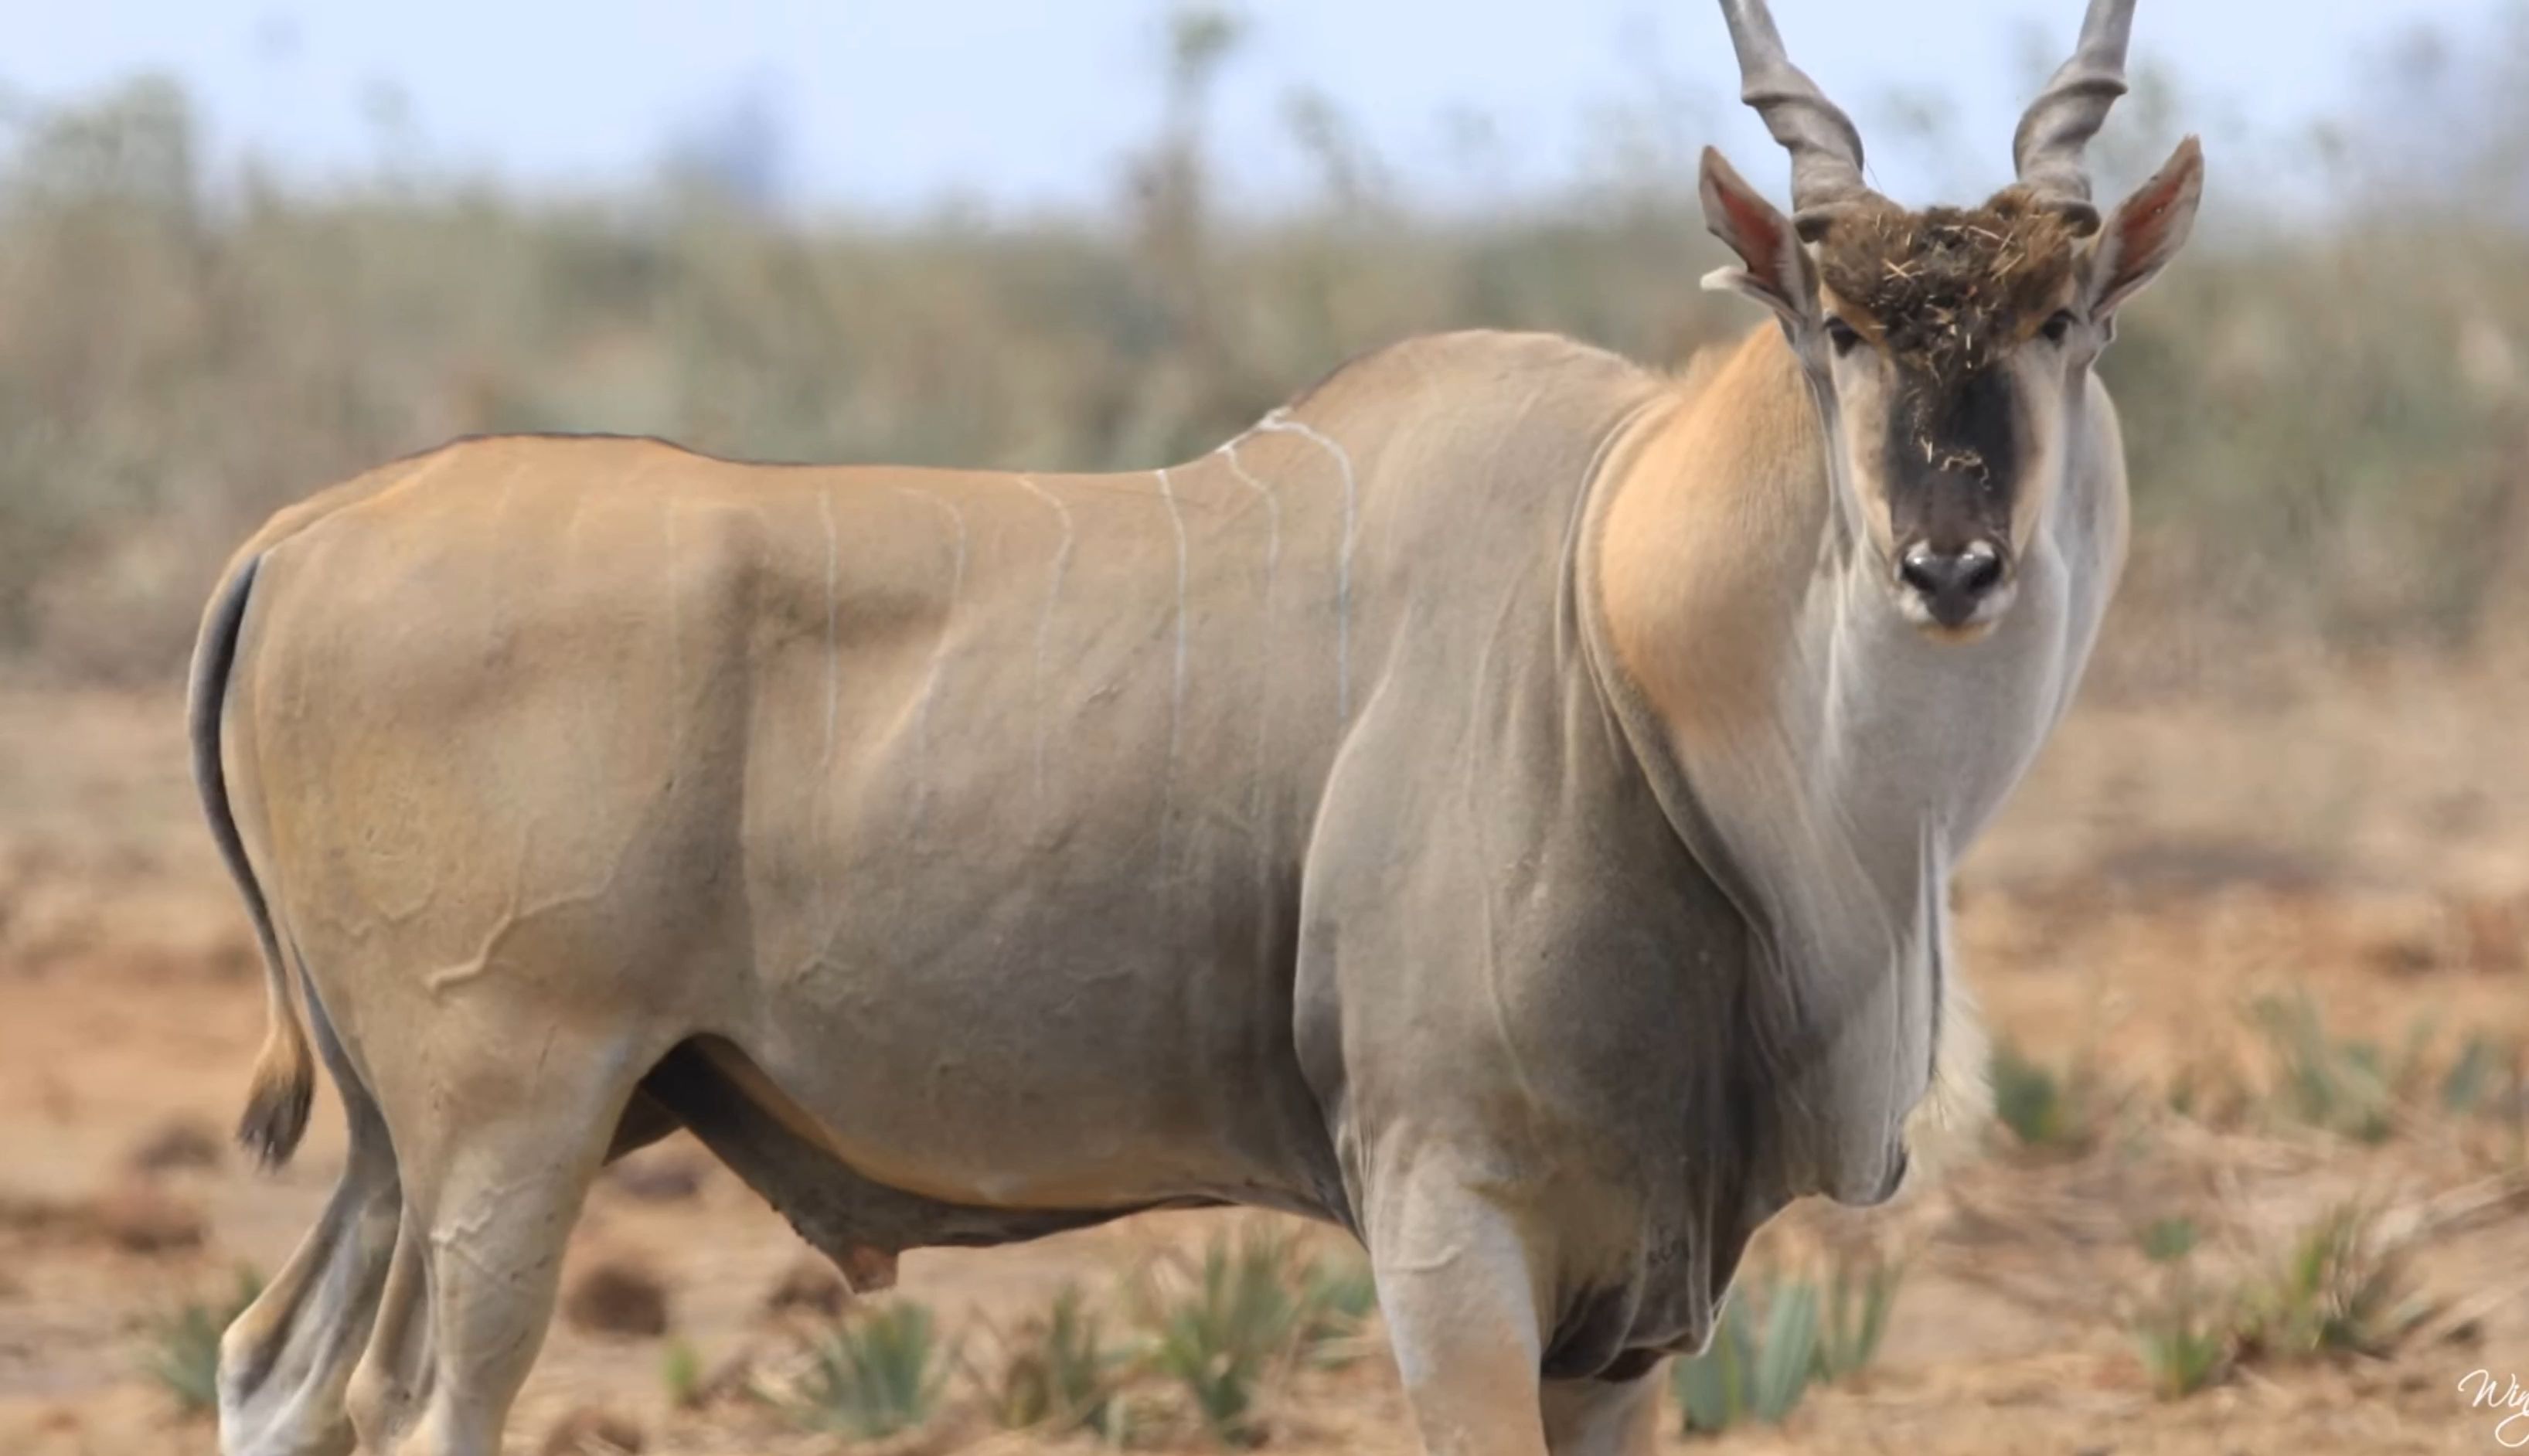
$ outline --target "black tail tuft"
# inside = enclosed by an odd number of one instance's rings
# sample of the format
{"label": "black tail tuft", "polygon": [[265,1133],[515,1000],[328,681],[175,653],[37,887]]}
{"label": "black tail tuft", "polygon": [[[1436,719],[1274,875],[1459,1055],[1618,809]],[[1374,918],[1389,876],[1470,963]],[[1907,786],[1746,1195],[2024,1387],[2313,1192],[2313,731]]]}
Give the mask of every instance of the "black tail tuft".
{"label": "black tail tuft", "polygon": [[309,1118],[313,1088],[312,1068],[302,1060],[296,1067],[285,1067],[274,1076],[258,1076],[237,1129],[237,1139],[267,1171],[287,1163],[302,1138]]}

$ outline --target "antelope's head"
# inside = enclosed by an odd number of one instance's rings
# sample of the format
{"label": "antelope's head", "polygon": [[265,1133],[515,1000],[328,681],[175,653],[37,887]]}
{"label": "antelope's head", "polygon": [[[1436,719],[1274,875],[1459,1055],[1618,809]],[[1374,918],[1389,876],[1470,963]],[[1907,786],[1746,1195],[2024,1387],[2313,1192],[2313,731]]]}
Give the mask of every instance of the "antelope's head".
{"label": "antelope's head", "polygon": [[1793,158],[1793,212],[1787,219],[1712,149],[1704,151],[1699,193],[1708,226],[1743,261],[1705,281],[1761,300],[1776,312],[1812,388],[1838,496],[1903,615],[1938,637],[1980,636],[2011,605],[2018,563],[2061,485],[2082,435],[2090,366],[2112,337],[2115,310],[2152,279],[2184,243],[2200,196],[2202,161],[2195,139],[2183,140],[2165,167],[2105,219],[2093,204],[2081,154],[2121,93],[2133,0],[2090,0],[2078,47],[2021,118],[2014,141],[2018,180],[1978,207],[1905,210],[1862,183],[1862,145],[1853,124],[1789,58],[1763,0],[1721,0],[1743,74],[1743,95]]}

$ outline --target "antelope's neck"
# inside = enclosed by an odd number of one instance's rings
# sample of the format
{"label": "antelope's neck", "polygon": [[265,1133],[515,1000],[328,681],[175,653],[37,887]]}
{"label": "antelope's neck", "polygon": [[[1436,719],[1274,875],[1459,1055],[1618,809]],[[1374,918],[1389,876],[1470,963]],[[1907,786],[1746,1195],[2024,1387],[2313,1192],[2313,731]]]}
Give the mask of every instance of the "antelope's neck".
{"label": "antelope's neck", "polygon": [[1800,633],[1826,541],[1829,506],[1823,440],[1796,358],[1770,324],[1712,364],[1698,359],[1670,409],[1642,423],[1641,435],[1598,484],[1597,519],[1590,534],[1596,617],[1614,664],[1679,750],[1693,754],[1779,731],[1778,714],[1800,669]]}
{"label": "antelope's neck", "polygon": [[1648,420],[1596,483],[1581,576],[1596,634],[1600,674],[1672,825],[1751,921],[1778,971],[1749,983],[1753,1028],[1800,1087],[1796,1113],[1778,1130],[1789,1186],[1862,1201],[1884,1194],[1902,1120],[1930,1081],[1941,996],[1946,878],[1964,841],[2025,766],[2059,699],[2061,574],[2043,550],[2031,557],[2018,603],[1991,638],[1976,644],[1933,643],[1901,619],[1859,544],[1835,527],[1823,434],[1798,363],[1771,325],[1685,384],[1667,412]]}

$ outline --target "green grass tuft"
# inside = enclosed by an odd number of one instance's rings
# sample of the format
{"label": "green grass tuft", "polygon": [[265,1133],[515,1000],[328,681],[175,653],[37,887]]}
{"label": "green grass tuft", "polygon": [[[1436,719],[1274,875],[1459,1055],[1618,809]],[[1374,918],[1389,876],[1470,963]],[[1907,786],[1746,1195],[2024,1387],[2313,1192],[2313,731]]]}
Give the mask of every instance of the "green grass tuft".
{"label": "green grass tuft", "polygon": [[2180,1399],[2221,1381],[2238,1366],[2393,1355],[2430,1316],[2431,1308],[2415,1297],[2401,1247],[2381,1240],[2370,1213],[2349,1204],[2329,1210],[2296,1233],[2283,1257],[2269,1268],[2227,1290],[2207,1289],[2195,1269],[2196,1231],[2190,1219],[2165,1218],[2145,1228],[2138,1242],[2161,1270],[2155,1295],[2128,1318],[2128,1328],[2157,1394],[2166,1399]]}
{"label": "green grass tuft", "polygon": [[2239,1333],[2241,1359],[2285,1362],[2341,1356],[2387,1358],[2429,1317],[2430,1307],[2414,1295],[2403,1249],[2379,1238],[2372,1214],[2355,1205],[2331,1208],[2301,1231],[2278,1265],[2245,1290]]}
{"label": "green grass tuft", "polygon": [[1678,1361],[1671,1382],[1682,1412],[1683,1435],[1717,1435],[1743,1424],[1778,1425],[1799,1405],[1813,1375],[1817,1354],[1817,1296],[1815,1286],[1804,1282],[1745,1281],[1729,1298],[1709,1345],[1703,1354]]}
{"label": "green grass tuft", "polygon": [[2137,1231],[2136,1241],[2142,1253],[2159,1268],[2157,1286],[2150,1298],[2127,1318],[2127,1327],[2156,1395],[2166,1400],[2181,1399],[2225,1378],[2233,1363],[2233,1329],[2230,1303],[2204,1290],[2193,1263],[2201,1238],[2195,1221],[2182,1215],[2159,1218]]}
{"label": "green grass tuft", "polygon": [[1114,1440],[1121,1435],[1116,1390],[1129,1374],[1129,1356],[1107,1346],[1102,1319],[1090,1309],[1078,1288],[1066,1285],[1044,1314],[1030,1318],[1013,1335],[996,1335],[1002,1356],[997,1374],[972,1373],[995,1422],[1007,1429],[1043,1428],[1056,1432],[1086,1429]]}
{"label": "green grass tuft", "polygon": [[2403,1047],[2394,1053],[2369,1039],[2336,1037],[2331,1031],[2316,1000],[2304,989],[2287,994],[2263,997],[2251,1003],[2250,1018],[2265,1041],[2279,1079],[2270,1094],[2275,1105],[2293,1120],[2364,1143],[2386,1142],[2397,1129],[2401,1098],[2419,1079],[2431,1032],[2426,1024],[2413,1027]]}
{"label": "green grass tuft", "polygon": [[1194,1286],[1175,1299],[1152,1305],[1145,1316],[1154,1337],[1149,1357],[1151,1368],[1183,1386],[1209,1432],[1230,1444],[1254,1444],[1262,1437],[1253,1418],[1260,1387],[1294,1351],[1302,1328],[1302,1308],[1289,1282],[1289,1238],[1254,1228],[1233,1247],[1226,1239],[1214,1239],[1206,1251]]}
{"label": "green grass tuft", "polygon": [[916,1302],[897,1301],[844,1318],[809,1348],[810,1367],[789,1400],[790,1411],[803,1425],[872,1440],[921,1428],[935,1415],[952,1361],[941,1350],[931,1311]]}
{"label": "green grass tuft", "polygon": [[1182,1388],[1209,1433],[1228,1444],[1253,1444],[1263,1438],[1255,1408],[1264,1392],[1304,1365],[1338,1365],[1351,1358],[1353,1344],[1375,1302],[1374,1288],[1366,1265],[1357,1260],[1308,1260],[1293,1234],[1253,1225],[1239,1239],[1215,1238],[1178,1289],[1154,1270],[1135,1289],[1140,1321],[1150,1334],[1145,1367]]}
{"label": "green grass tuft", "polygon": [[2232,1364],[2230,1333],[2220,1314],[2192,1300],[2163,1302],[2133,1323],[2132,1334],[2155,1393],[2165,1400],[2179,1399],[2209,1387],[2227,1375]]}
{"label": "green grass tuft", "polygon": [[219,1344],[224,1331],[262,1293],[263,1279],[252,1267],[239,1267],[232,1292],[224,1301],[189,1301],[152,1325],[144,1370],[174,1396],[181,1411],[188,1416],[206,1413],[217,1407]]}
{"label": "green grass tuft", "polygon": [[671,1404],[677,1409],[695,1409],[703,1403],[705,1375],[699,1351],[689,1340],[674,1337],[668,1342],[662,1354],[661,1374]]}
{"label": "green grass tuft", "polygon": [[1728,1301],[1706,1352],[1677,1362],[1670,1379],[1682,1413],[1682,1433],[1691,1436],[1716,1435],[1745,1424],[1775,1425],[1787,1419],[1813,1385],[1849,1380],[1874,1362],[1904,1278],[1904,1265],[1875,1258],[1864,1261],[1839,1259],[1825,1279],[1744,1276]]}
{"label": "green grass tuft", "polygon": [[1996,1117],[2022,1149],[2054,1155],[2078,1155],[2098,1145],[2105,1135],[2110,1108],[2096,1078],[2086,1065],[2078,1062],[2060,1072],[2027,1054],[2007,1038],[1995,1038],[1988,1066]]}
{"label": "green grass tuft", "polygon": [[1814,1364],[1817,1379],[1827,1383],[1842,1382],[1867,1369],[1876,1359],[1906,1272],[1903,1264],[1875,1258],[1867,1261],[1839,1260],[1827,1280]]}

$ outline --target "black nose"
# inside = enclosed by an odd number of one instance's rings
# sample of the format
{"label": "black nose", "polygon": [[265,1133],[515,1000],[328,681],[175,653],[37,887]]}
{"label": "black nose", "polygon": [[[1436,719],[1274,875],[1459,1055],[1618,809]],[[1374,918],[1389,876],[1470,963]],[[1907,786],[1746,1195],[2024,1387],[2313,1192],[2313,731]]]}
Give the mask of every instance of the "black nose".
{"label": "black nose", "polygon": [[1979,539],[1955,552],[1937,550],[1921,542],[1905,551],[1899,568],[1900,580],[1920,594],[1933,619],[1945,626],[1959,626],[1970,617],[1979,602],[2003,582],[2006,566],[1997,547]]}

